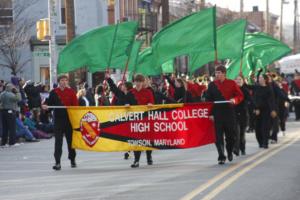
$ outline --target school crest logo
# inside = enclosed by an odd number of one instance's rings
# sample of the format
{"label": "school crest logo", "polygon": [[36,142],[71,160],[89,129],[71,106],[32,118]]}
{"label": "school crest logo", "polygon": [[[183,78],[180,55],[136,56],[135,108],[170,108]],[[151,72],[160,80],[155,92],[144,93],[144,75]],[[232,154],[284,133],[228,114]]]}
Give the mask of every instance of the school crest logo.
{"label": "school crest logo", "polygon": [[82,137],[85,142],[89,147],[93,147],[96,142],[98,141],[100,134],[100,123],[96,115],[89,111],[88,113],[87,113],[81,118],[80,123],[80,129],[82,136]]}

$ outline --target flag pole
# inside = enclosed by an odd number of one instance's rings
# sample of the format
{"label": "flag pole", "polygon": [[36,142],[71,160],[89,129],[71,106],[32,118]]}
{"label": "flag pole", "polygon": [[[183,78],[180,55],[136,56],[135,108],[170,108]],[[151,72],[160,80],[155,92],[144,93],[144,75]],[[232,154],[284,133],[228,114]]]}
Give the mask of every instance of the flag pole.
{"label": "flag pole", "polygon": [[218,63],[218,57],[217,44],[216,29],[216,7],[217,9],[216,5],[215,3],[213,15],[214,21],[213,19],[214,23],[213,24],[214,28],[213,26],[214,32],[214,40],[215,56],[215,63],[214,61],[215,67]]}
{"label": "flag pole", "polygon": [[240,60],[241,58],[240,65],[240,73],[238,74],[243,75],[242,73],[243,61],[244,53],[244,49],[245,37],[246,31],[247,21],[246,24],[244,28],[243,41],[242,39],[243,43],[242,41],[241,55],[241,56]]}
{"label": "flag pole", "polygon": [[[122,79],[122,84],[125,80],[125,77],[126,73],[128,70],[129,63],[132,52],[132,50],[134,46],[135,42],[135,38],[133,38],[133,44],[132,42],[130,53],[126,62],[125,68]],[[138,38],[143,34],[139,33],[141,34],[136,37]],[[135,66],[137,61],[135,61],[134,68]],[[136,33],[137,31],[137,27],[135,32]],[[139,52],[138,50],[137,53]],[[137,41],[139,41],[138,39]],[[140,50],[140,47],[139,48]]]}
{"label": "flag pole", "polygon": [[[105,71],[107,71],[104,73],[109,73],[109,69],[111,64],[112,55],[114,48],[114,46],[117,34],[119,23],[117,23],[115,29],[113,39],[111,48],[109,58],[107,67]],[[105,83],[103,80],[103,87],[102,96],[105,96],[105,86],[107,86],[106,80]]]}
{"label": "flag pole", "polygon": [[109,70],[111,63],[112,55],[114,48],[116,38],[119,25],[119,23],[117,23],[114,34],[113,38],[112,45],[109,57],[107,69],[105,70]]}

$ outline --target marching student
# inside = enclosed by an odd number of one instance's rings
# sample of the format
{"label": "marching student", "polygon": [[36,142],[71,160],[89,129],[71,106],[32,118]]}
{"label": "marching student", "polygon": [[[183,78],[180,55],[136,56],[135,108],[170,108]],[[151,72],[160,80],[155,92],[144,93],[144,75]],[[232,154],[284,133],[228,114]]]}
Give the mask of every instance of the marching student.
{"label": "marching student", "polygon": [[215,70],[215,80],[209,84],[206,94],[206,101],[230,101],[230,103],[214,104],[213,111],[213,116],[215,121],[216,141],[216,145],[219,156],[218,155],[218,160],[219,164],[225,164],[226,158],[224,151],[224,134],[225,132],[226,147],[228,160],[231,161],[233,160],[233,149],[235,141],[236,133],[236,118],[235,114],[234,105],[238,104],[242,101],[244,97],[242,92],[235,82],[231,80],[226,79],[226,69],[224,65],[219,65]]}
{"label": "marching student", "polygon": [[[131,91],[135,97],[135,98],[137,101],[137,105],[153,105],[155,102],[153,92],[148,89],[144,88],[145,77],[144,76],[140,74],[136,74],[134,78],[135,88],[134,87]],[[139,167],[139,163],[141,152],[142,151],[134,151],[134,162],[131,166],[132,168],[136,168]],[[152,165],[153,164],[152,155],[152,151],[148,150],[146,151],[147,159],[147,163],[148,165]]]}
{"label": "marching student", "polygon": [[257,140],[260,148],[268,148],[268,141],[270,133],[271,127],[271,118],[276,118],[277,114],[275,110],[275,104],[273,90],[269,84],[267,75],[260,75],[261,71],[260,71],[258,75],[258,85],[253,86],[254,92],[255,116],[256,114],[256,124],[255,131]]}
{"label": "marching student", "polygon": [[[53,167],[54,170],[61,170],[61,160],[63,140],[63,136],[65,135],[68,146],[68,153],[69,151],[68,157],[71,162],[71,167],[73,168],[77,167],[75,160],[76,155],[76,151],[72,147],[72,127],[66,109],[54,109],[54,123],[55,145],[54,155],[55,159],[55,164]],[[49,97],[46,101],[46,105],[42,105],[42,109],[48,109],[48,106],[78,106],[78,102],[75,91],[68,86],[68,78],[65,74],[58,77],[58,87],[54,89],[50,92]]]}
{"label": "marching student", "polygon": [[[118,88],[116,85],[110,77],[109,73],[106,73],[105,75],[105,79],[106,79],[110,89],[114,95],[115,98],[113,106],[114,105],[137,105],[137,102],[134,96],[130,90],[132,90],[133,86],[131,82],[124,82],[126,83],[121,82]],[[130,151],[129,151],[124,154],[124,159],[126,160],[128,159],[130,155]]]}
{"label": "marching student", "polygon": [[187,89],[186,82],[181,78],[176,78],[174,81],[169,78],[171,77],[166,76],[165,77],[172,88],[174,88],[174,100],[178,103],[189,103],[193,102],[192,94]]}
{"label": "marching student", "polygon": [[235,146],[233,153],[239,156],[240,150],[242,155],[246,155],[246,141],[245,134],[249,116],[248,113],[248,107],[249,103],[253,103],[253,102],[250,95],[246,85],[245,86],[244,78],[241,75],[237,76],[235,80],[237,84],[240,88],[244,96],[244,100],[239,104],[235,106],[235,110],[237,123],[237,134]]}
{"label": "marching student", "polygon": [[280,121],[279,114],[279,105],[281,101],[285,101],[290,102],[290,101],[286,93],[282,90],[280,89],[279,84],[272,79],[277,78],[277,75],[275,74],[270,74],[268,75],[269,85],[270,85],[274,95],[275,110],[277,114],[276,116],[271,118],[271,136],[270,134],[271,143],[277,143],[277,137],[279,130]]}
{"label": "marching student", "polygon": [[[280,123],[279,122],[280,128],[281,130],[283,135],[285,135],[286,127],[286,123],[288,116],[288,110],[289,104],[290,102],[283,98],[279,98],[278,105],[278,115]],[[288,94],[287,91],[289,91],[284,88],[284,82],[280,80],[278,80],[277,83],[282,93],[284,93],[288,98]]]}
{"label": "marching student", "polygon": [[[291,94],[299,97],[300,95],[300,73],[296,70],[294,75],[294,79],[291,84]],[[295,119],[296,121],[300,120],[300,100],[298,99],[297,99],[293,101],[293,103],[295,110],[295,114],[296,118]]]}

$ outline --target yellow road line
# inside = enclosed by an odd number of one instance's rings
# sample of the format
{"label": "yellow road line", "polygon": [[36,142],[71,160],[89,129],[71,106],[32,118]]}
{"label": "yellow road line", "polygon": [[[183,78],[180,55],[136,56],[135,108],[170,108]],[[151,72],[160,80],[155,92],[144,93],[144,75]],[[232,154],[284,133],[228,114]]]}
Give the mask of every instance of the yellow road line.
{"label": "yellow road line", "polygon": [[[261,156],[263,156],[267,154],[271,151],[276,148],[278,148],[279,144],[277,144],[267,150],[262,151],[241,162],[233,165],[223,172],[217,175],[211,179],[206,182],[206,183],[201,185],[195,189],[191,192],[187,194],[179,200],[189,200],[193,198],[198,195],[205,190],[210,187],[217,182],[237,169],[246,164],[251,162]],[[286,137],[284,141],[286,141],[288,137]],[[284,142],[280,143],[283,144],[284,144]]]}
{"label": "yellow road line", "polygon": [[262,157],[253,163],[248,166],[247,166],[240,171],[234,175],[232,176],[223,183],[216,188],[203,198],[201,199],[206,200],[210,200],[217,196],[217,195],[229,186],[239,178],[246,173],[274,155],[286,148],[293,144],[300,139],[298,137],[294,139],[287,144],[282,146],[268,154]]}

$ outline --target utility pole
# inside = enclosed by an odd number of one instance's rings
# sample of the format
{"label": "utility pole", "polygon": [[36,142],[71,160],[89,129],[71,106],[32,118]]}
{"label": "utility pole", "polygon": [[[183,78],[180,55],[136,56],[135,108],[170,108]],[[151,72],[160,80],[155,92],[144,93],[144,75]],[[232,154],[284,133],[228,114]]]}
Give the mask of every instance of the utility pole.
{"label": "utility pole", "polygon": [[280,23],[280,40],[283,41],[283,8],[284,0],[281,0],[281,8]]}
{"label": "utility pole", "polygon": [[163,27],[169,24],[169,0],[161,0],[162,10],[162,27]]}
{"label": "utility pole", "polygon": [[57,1],[55,0],[48,0],[48,9],[49,27],[50,34],[49,45],[49,52],[50,56],[49,60],[50,82],[50,88],[52,88],[54,83],[58,82],[57,81],[57,59],[56,44],[55,29],[56,27],[55,22],[55,18],[57,15],[56,9],[57,3]]}
{"label": "utility pole", "polygon": [[[68,44],[74,37],[75,39],[75,30],[74,13],[74,0],[64,0],[65,2],[65,16],[67,33],[66,36],[66,44]],[[74,89],[76,89],[75,76],[75,72],[69,72],[69,78],[70,86]]]}
{"label": "utility pole", "polygon": [[240,0],[240,17],[242,18],[243,17],[244,7],[244,0]]}
{"label": "utility pole", "polygon": [[294,0],[294,35],[293,42],[294,50],[294,54],[296,54],[297,50],[297,37],[298,39],[297,34],[297,23],[298,7],[298,1],[296,0]]}
{"label": "utility pole", "polygon": [[266,17],[265,28],[265,32],[269,34],[270,32],[269,33],[270,29],[269,31],[270,24],[269,9],[269,0],[266,0]]}

